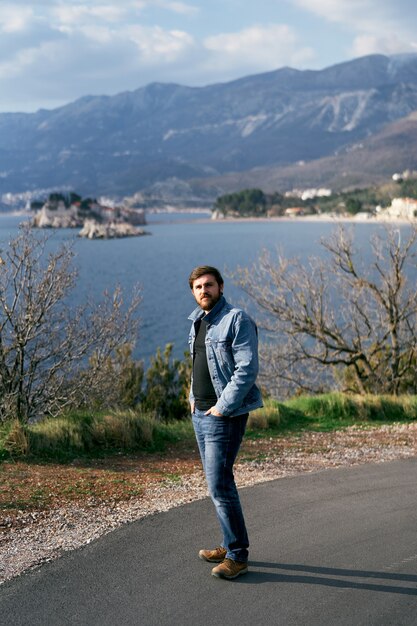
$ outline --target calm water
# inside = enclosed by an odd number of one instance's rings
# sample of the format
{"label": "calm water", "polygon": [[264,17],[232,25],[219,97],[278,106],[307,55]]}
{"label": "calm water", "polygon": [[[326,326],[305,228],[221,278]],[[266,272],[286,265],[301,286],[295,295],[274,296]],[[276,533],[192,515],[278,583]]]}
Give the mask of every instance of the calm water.
{"label": "calm water", "polygon": [[[79,273],[79,281],[73,296],[74,303],[80,302],[89,294],[98,299],[105,289],[112,290],[119,283],[128,293],[137,282],[141,285],[143,301],[140,307],[141,327],[135,357],[147,360],[159,346],[163,347],[168,342],[174,343],[176,356],[181,356],[187,347],[189,324],[187,318],[195,304],[188,285],[188,275],[194,266],[204,264],[217,266],[224,274],[240,265],[247,266],[254,262],[263,248],[272,249],[279,247],[288,256],[303,256],[318,255],[320,238],[333,232],[336,227],[333,223],[291,222],[256,222],[222,223],[201,219],[201,215],[192,219],[179,215],[150,215],[146,229],[152,236],[101,241],[92,241],[76,238],[76,231],[70,230],[54,231],[50,245],[55,245],[61,241],[73,241]],[[6,242],[17,233],[21,218],[0,215],[0,249],[4,247]],[[354,225],[356,246],[366,255],[371,234],[379,227],[367,223]],[[242,302],[243,296],[225,275],[225,296],[234,303]]]}

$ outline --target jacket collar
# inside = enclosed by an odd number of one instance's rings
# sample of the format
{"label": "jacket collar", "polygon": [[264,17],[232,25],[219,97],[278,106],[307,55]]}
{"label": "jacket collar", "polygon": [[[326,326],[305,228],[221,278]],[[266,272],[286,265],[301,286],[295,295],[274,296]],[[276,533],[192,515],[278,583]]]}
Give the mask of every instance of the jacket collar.
{"label": "jacket collar", "polygon": [[204,316],[208,323],[211,323],[215,319],[218,314],[227,303],[224,296],[222,295],[219,300],[210,312],[206,316],[205,314],[201,307],[197,307],[191,314],[188,318],[194,322],[200,319]]}

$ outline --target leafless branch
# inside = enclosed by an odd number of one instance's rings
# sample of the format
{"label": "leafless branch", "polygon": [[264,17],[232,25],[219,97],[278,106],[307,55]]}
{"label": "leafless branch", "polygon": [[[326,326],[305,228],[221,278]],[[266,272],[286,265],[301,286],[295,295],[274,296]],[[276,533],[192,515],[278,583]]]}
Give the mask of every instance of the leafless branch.
{"label": "leafless branch", "polygon": [[12,416],[24,421],[45,414],[55,414],[64,406],[79,403],[87,398],[102,382],[102,373],[108,361],[122,344],[135,344],[138,328],[137,309],[141,299],[137,288],[126,305],[120,287],[112,294],[106,293],[99,304],[86,302],[81,306],[70,306],[69,296],[76,284],[77,273],[73,266],[73,251],[65,245],[55,252],[47,254],[44,239],[39,239],[26,226],[10,244],[1,267],[0,284],[0,420],[8,419]]}
{"label": "leafless branch", "polygon": [[257,303],[259,314],[258,322],[270,339],[261,349],[263,364],[261,376],[266,386],[278,390],[280,395],[288,395],[300,390],[312,392],[336,387],[361,393],[397,393],[416,390],[415,374],[417,345],[417,289],[408,281],[412,274],[415,279],[416,261],[417,229],[410,226],[406,237],[401,238],[395,229],[386,229],[371,240],[368,263],[355,249],[353,238],[343,227],[321,243],[324,254],[302,262],[298,259],[286,259],[279,252],[274,256],[267,251],[263,252],[258,262],[251,268],[239,268],[233,275],[234,281]]}

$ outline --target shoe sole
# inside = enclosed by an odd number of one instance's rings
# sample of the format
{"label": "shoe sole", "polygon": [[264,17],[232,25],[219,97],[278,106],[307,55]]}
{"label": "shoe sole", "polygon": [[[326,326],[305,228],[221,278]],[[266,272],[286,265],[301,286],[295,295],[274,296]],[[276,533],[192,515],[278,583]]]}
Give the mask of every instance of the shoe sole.
{"label": "shoe sole", "polygon": [[245,574],[248,572],[248,568],[247,567],[244,569],[240,570],[237,574],[230,576],[225,575],[220,573],[215,572],[217,573],[212,572],[212,576],[225,579],[230,580],[234,579],[241,575]]}

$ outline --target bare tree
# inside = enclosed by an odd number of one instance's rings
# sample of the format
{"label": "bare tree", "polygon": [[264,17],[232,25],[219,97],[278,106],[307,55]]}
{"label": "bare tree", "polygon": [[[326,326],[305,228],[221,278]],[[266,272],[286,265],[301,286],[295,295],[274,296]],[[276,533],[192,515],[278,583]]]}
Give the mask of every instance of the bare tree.
{"label": "bare tree", "polygon": [[410,226],[403,241],[399,230],[387,228],[371,239],[366,261],[356,250],[352,234],[340,227],[330,238],[321,241],[322,254],[305,262],[295,259],[289,260],[278,254],[274,260],[269,252],[263,252],[259,261],[250,269],[239,268],[234,275],[235,281],[257,304],[261,314],[259,325],[266,331],[269,341],[261,349],[263,383],[277,395],[290,395],[297,391],[316,392],[337,387],[356,393],[389,393],[416,392],[417,323],[416,256],[417,228]]}
{"label": "bare tree", "polygon": [[25,225],[19,234],[2,253],[0,269],[0,420],[15,418],[24,421],[36,416],[56,414],[66,406],[87,402],[90,393],[102,383],[103,372],[109,360],[121,344],[133,343],[136,339],[138,321],[135,315],[140,299],[138,291],[134,293],[129,304],[124,305],[121,290],[117,289],[113,294],[106,293],[99,304],[86,303],[77,307],[71,305],[70,295],[76,284],[77,273],[73,266],[73,252],[70,247],[62,246],[56,251],[47,253],[45,238],[39,238]]}

